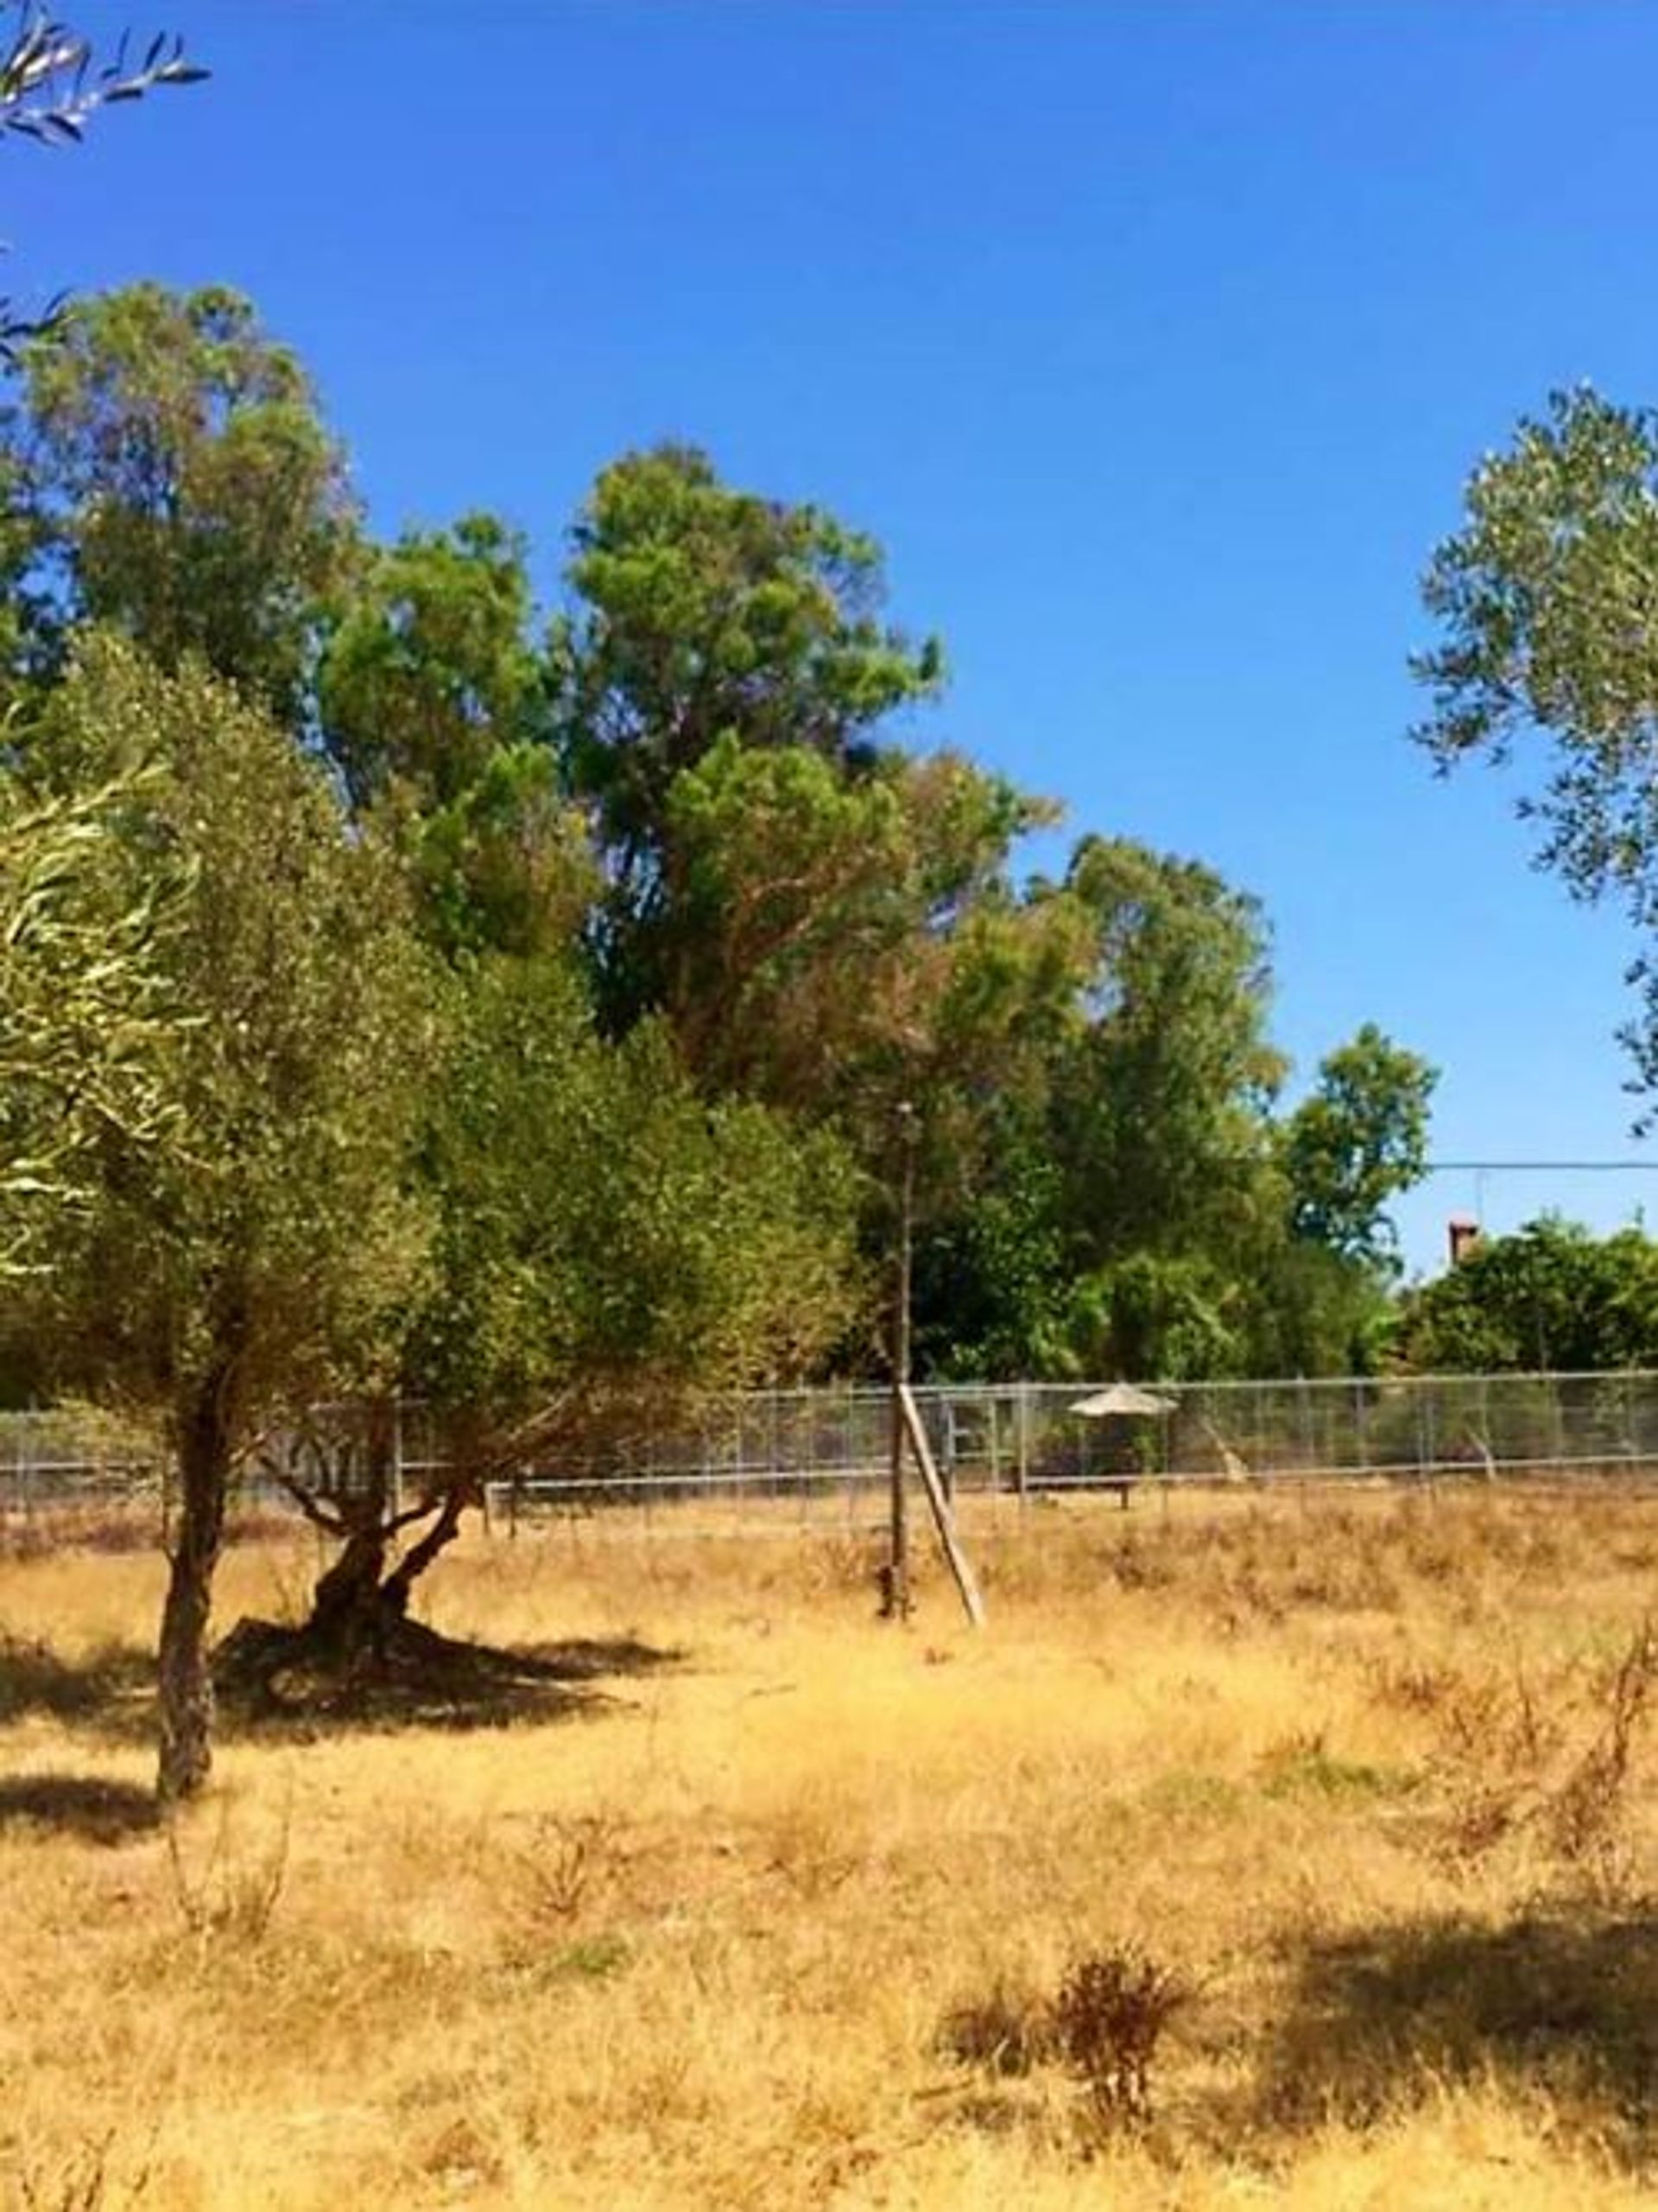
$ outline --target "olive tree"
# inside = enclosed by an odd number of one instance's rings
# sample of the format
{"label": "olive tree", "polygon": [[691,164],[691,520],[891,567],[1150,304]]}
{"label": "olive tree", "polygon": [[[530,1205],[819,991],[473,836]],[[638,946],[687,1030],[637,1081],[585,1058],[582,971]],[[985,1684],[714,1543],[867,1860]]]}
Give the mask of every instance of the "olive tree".
{"label": "olive tree", "polygon": [[160,1065],[170,1118],[142,1146],[117,1122],[102,1130],[84,1165],[81,1206],[59,1215],[49,1271],[29,1296],[28,1319],[50,1336],[61,1382],[153,1414],[171,1440],[178,1499],[160,1642],[161,1793],[172,1799],[198,1791],[210,1771],[212,1697],[206,1638],[228,1493],[237,1466],[268,1425],[327,1388],[374,1383],[389,1356],[392,1310],[412,1295],[423,1267],[423,1216],[407,1195],[408,1149],[432,1033],[426,970],[406,922],[399,875],[373,844],[351,834],[328,781],[262,713],[193,662],[164,674],[124,643],[100,637],[85,643],[49,711],[35,764],[71,788],[137,770],[117,831],[134,886],[168,870],[180,880],[179,908],[155,954],[176,1017]]}
{"label": "olive tree", "polygon": [[647,1024],[618,1045],[598,1036],[578,979],[566,962],[495,955],[451,980],[454,1004],[420,1148],[434,1228],[424,1292],[409,1305],[402,1369],[433,1448],[400,1496],[393,1483],[388,1404],[370,1408],[351,1481],[320,1484],[290,1464],[282,1476],[304,1512],[339,1543],[300,1627],[243,1621],[220,1652],[225,1678],[256,1705],[269,1702],[294,1667],[362,1687],[420,1676],[458,1654],[408,1613],[413,1588],[452,1542],[490,1484],[514,1482],[531,1469],[579,1470],[649,1431],[693,1417],[716,1392],[808,1376],[849,1328],[861,1288],[851,1237],[855,1181],[833,1139],[801,1132],[758,1105],[706,1105],[694,1091],[663,1028]]}
{"label": "olive tree", "polygon": [[13,777],[0,778],[0,1277],[25,1274],[47,1263],[59,1213],[82,1206],[99,1145],[112,1131],[137,1150],[159,1138],[174,1115],[161,1064],[168,1038],[170,995],[159,957],[160,941],[176,906],[180,881],[158,871],[142,886],[126,883],[116,833],[119,811],[137,795],[130,778],[67,796],[30,796]]}
{"label": "olive tree", "polygon": [[[200,82],[209,73],[187,58],[181,39],[158,33],[139,53],[123,35],[113,56],[98,60],[90,41],[71,25],[53,16],[35,0],[0,0],[0,136],[24,137],[47,145],[78,144],[93,116],[103,107],[136,101],[155,90]],[[30,318],[0,299],[0,364],[11,361],[24,340],[44,336],[54,326],[53,314]]]}
{"label": "olive tree", "polygon": [[1439,640],[1412,663],[1431,697],[1431,713],[1415,733],[1444,771],[1471,757],[1501,764],[1519,755],[1541,754],[1544,773],[1522,793],[1518,810],[1541,831],[1538,858],[1581,900],[1617,899],[1635,925],[1638,951],[1628,977],[1640,992],[1640,1011],[1625,1031],[1641,1091],[1658,1091],[1658,973],[1649,952],[1658,924],[1658,414],[1616,405],[1585,386],[1552,395],[1544,417],[1521,421],[1506,451],[1484,457],[1465,485],[1463,526],[1435,549],[1424,583],[1424,601],[1439,624]]}

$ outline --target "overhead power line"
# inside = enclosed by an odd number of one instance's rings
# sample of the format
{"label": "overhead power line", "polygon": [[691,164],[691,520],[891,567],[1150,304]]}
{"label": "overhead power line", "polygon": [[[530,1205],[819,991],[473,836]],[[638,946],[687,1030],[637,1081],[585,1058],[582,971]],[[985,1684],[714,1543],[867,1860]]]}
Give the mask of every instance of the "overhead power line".
{"label": "overhead power line", "polygon": [[1424,1172],[1429,1175],[1452,1172],[1493,1173],[1504,1172],[1658,1172],[1658,1157],[1644,1159],[1591,1160],[1447,1160],[1429,1162]]}

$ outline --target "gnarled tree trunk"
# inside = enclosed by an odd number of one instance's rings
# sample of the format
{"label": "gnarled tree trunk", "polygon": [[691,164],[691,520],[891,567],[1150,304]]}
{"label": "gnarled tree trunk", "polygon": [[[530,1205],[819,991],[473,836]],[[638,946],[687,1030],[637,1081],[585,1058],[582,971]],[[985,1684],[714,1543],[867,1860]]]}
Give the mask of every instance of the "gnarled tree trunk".
{"label": "gnarled tree trunk", "polygon": [[[396,1494],[396,1408],[389,1400],[370,1408],[363,1456],[353,1467],[338,1465],[315,1484],[282,1478],[308,1520],[338,1541],[339,1549],[315,1584],[309,1614],[296,1626],[250,1619],[239,1622],[213,1655],[219,1689],[256,1715],[275,1714],[319,1690],[329,1700],[374,1697],[414,1676],[427,1676],[465,1649],[408,1619],[414,1582],[459,1534],[466,1508],[481,1501],[481,1474],[456,1467],[443,1486],[404,1506]],[[427,1524],[399,1558],[398,1541],[423,1521]]]}
{"label": "gnarled tree trunk", "polygon": [[179,1440],[180,1512],[173,1543],[158,1653],[160,1736],[157,1791],[162,1803],[176,1803],[199,1794],[211,1773],[213,1689],[206,1646],[213,1578],[221,1550],[233,1444],[228,1372],[218,1370],[202,1385],[186,1414]]}
{"label": "gnarled tree trunk", "polygon": [[[295,1633],[295,1640],[346,1672],[384,1659],[405,1626],[413,1584],[458,1535],[465,1511],[478,1495],[471,1482],[456,1481],[446,1486],[439,1501],[394,1514],[388,1498],[360,1497],[338,1514],[345,1529],[342,1550],[314,1586],[311,1613]],[[399,1562],[391,1565],[395,1541],[403,1529],[429,1512],[434,1518]]]}
{"label": "gnarled tree trunk", "polygon": [[319,1499],[303,1500],[313,1518],[344,1537],[341,1550],[314,1586],[311,1613],[300,1632],[318,1651],[349,1664],[379,1646],[382,1611],[380,1591],[398,1520],[395,1509],[396,1417],[394,1406],[382,1402],[370,1408],[363,1474],[320,1512]]}

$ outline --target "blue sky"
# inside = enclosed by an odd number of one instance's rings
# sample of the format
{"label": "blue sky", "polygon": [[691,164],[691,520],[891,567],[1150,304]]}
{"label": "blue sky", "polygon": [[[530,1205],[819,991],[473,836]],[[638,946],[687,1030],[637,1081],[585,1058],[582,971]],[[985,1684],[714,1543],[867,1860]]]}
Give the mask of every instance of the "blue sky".
{"label": "blue sky", "polygon": [[[1554,385],[1588,377],[1619,400],[1658,402],[1658,231],[1650,210],[1658,11],[1626,5],[1102,5],[910,1],[168,0],[166,13],[62,0],[87,31],[178,27],[214,82],[108,117],[78,155],[4,149],[12,288],[91,288],[142,276],[238,285],[310,364],[381,529],[492,506],[530,532],[550,591],[564,527],[596,469],[621,449],[671,434],[706,443],[733,480],[827,504],[886,544],[895,617],[946,639],[952,687],[915,741],[954,743],[1068,804],[1070,834],[1094,828],[1199,856],[1262,898],[1275,930],[1278,1036],[1300,1069],[1370,1018],[1442,1066],[1434,1149],[1445,1159],[1636,1157],[1617,1048],[1626,934],[1533,872],[1510,805],[1523,779],[1479,770],[1440,783],[1403,734],[1419,711],[1404,661],[1427,637],[1416,581],[1474,460]],[[1476,1206],[1500,1229],[1547,1205],[1609,1224],[1658,1191],[1647,1176],[1438,1177],[1399,1209],[1411,1258],[1435,1262],[1444,1214]]]}

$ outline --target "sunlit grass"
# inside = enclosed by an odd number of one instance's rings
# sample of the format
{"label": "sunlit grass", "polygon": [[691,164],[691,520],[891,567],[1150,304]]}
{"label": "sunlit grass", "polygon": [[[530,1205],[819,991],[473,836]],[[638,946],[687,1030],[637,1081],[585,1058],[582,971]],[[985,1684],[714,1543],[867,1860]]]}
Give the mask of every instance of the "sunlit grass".
{"label": "sunlit grass", "polygon": [[[1609,1724],[1611,1671],[1658,1598],[1658,1507],[1598,1495],[1572,1505],[1499,1495],[1299,1504],[1261,1498],[999,1515],[971,1526],[992,1616],[975,1637],[933,1566],[907,1630],[876,1624],[868,1562],[848,1538],[610,1539],[595,1524],[468,1542],[432,1576],[427,1602],[445,1629],[506,1642],[624,1636],[674,1657],[594,1684],[603,1699],[555,1723],[227,1740],[211,1797],[169,1836],[146,1816],[151,1759],[140,1651],[152,1638],[161,1568],[149,1554],[73,1552],[0,1562],[0,1873],[9,1910],[0,1973],[0,2189],[21,2206],[981,2206],[1633,2207],[1652,2196],[1658,1837],[1651,1699],[1632,1724],[1628,1771],[1582,1833],[1557,1808]],[[1121,1950],[1156,1961],[1193,1990],[1155,2047],[1148,2116],[1104,2121],[1072,2068],[1040,2051],[1011,2070],[953,2054],[946,2023],[1002,1988],[1040,2009],[1078,1958]],[[237,1548],[221,1580],[220,1620],[301,1604],[316,1553],[297,1538]]]}

